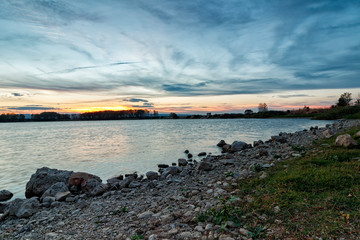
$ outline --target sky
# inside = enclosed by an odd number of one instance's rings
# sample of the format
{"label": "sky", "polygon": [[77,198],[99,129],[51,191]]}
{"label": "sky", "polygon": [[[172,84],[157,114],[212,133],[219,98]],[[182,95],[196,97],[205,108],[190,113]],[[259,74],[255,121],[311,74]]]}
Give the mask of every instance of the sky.
{"label": "sky", "polygon": [[140,108],[167,113],[243,112],[246,108],[256,110],[259,103],[265,102],[272,109],[298,109],[305,105],[313,107],[327,107],[335,103],[342,93],[351,92],[356,99],[360,91],[360,1],[342,0],[288,0],[131,0],[0,0],[0,113],[36,113],[46,111],[66,112],[70,113],[103,110],[120,110],[132,108]]}

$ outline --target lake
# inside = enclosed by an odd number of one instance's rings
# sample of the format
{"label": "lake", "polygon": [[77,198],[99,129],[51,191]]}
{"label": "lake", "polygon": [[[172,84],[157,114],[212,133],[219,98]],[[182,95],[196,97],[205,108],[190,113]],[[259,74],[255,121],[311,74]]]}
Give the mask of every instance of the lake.
{"label": "lake", "polygon": [[235,140],[251,143],[256,140],[266,140],[280,132],[294,132],[300,130],[307,129],[311,126],[324,126],[333,121],[314,121],[306,119],[200,119],[188,120],[182,119],[174,120],[169,119],[165,120],[140,120],[48,122],[0,123],[0,190],[6,189],[14,193],[15,197],[24,197],[25,185],[37,168],[45,167],[86,172],[100,176],[104,182],[109,178],[120,174],[136,172],[143,174],[150,170],[157,170],[157,163],[165,163],[169,164],[185,157],[184,150],[188,149],[194,156],[203,151],[214,154],[220,154],[220,149],[215,145],[222,139],[231,144]]}

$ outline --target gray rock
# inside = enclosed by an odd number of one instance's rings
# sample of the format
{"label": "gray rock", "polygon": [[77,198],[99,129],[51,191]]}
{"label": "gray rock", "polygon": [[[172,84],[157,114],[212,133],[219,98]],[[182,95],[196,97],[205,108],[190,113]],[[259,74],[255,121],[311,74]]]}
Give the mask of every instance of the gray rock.
{"label": "gray rock", "polygon": [[108,190],[108,185],[102,183],[95,179],[89,179],[86,189],[86,194],[92,196],[99,196],[101,195]]}
{"label": "gray rock", "polygon": [[227,144],[226,143],[224,140],[220,140],[220,141],[217,145],[218,147],[222,147]]}
{"label": "gray rock", "polygon": [[181,166],[186,166],[188,163],[189,162],[185,159],[178,159],[178,165]]}
{"label": "gray rock", "polygon": [[252,146],[244,142],[240,141],[234,141],[231,146],[230,149],[231,153],[232,152],[242,151],[243,150],[251,147]]}
{"label": "gray rock", "polygon": [[66,191],[64,192],[60,192],[56,193],[55,197],[56,201],[64,201],[67,197],[71,196],[71,192],[70,191]]}
{"label": "gray rock", "polygon": [[158,164],[158,168],[168,168],[169,166],[170,165],[164,164]]}
{"label": "gray rock", "polygon": [[332,131],[329,129],[325,130],[323,133],[323,137],[327,138],[331,138],[333,135]]}
{"label": "gray rock", "polygon": [[360,138],[360,131],[359,131],[353,136],[356,138]]}
{"label": "gray rock", "polygon": [[44,168],[37,169],[36,173],[32,175],[29,181],[26,185],[26,190],[25,194],[26,198],[30,198],[34,196],[38,196],[39,197],[49,188],[54,184],[58,182],[62,182],[66,184],[68,183],[70,176],[73,172],[71,171],[52,169],[46,167],[42,167]]}
{"label": "gray rock", "polygon": [[348,134],[343,134],[345,135],[340,135],[336,138],[335,143],[338,146],[340,146],[348,148],[353,147],[358,145],[356,141]]}
{"label": "gray rock", "polygon": [[210,163],[204,161],[200,161],[197,167],[197,170],[202,171],[210,171],[214,169],[214,166]]}
{"label": "gray rock", "polygon": [[225,165],[234,165],[235,164],[235,160],[233,159],[227,159],[220,161]]}
{"label": "gray rock", "polygon": [[141,186],[141,183],[137,181],[133,181],[129,184],[129,188],[137,188]]}
{"label": "gray rock", "polygon": [[13,193],[9,192],[11,191],[6,190],[2,190],[1,192],[0,190],[0,201],[5,201],[9,200],[13,197]]}
{"label": "gray rock", "polygon": [[155,214],[151,211],[147,211],[145,212],[144,212],[138,215],[138,217],[139,219],[148,218],[152,216],[153,215]]}
{"label": "gray rock", "polygon": [[271,136],[271,140],[275,142],[284,143],[288,142],[287,141],[287,139],[285,137],[281,136]]}
{"label": "gray rock", "polygon": [[152,171],[148,171],[146,174],[147,179],[151,180],[158,179],[159,176],[157,172]]}
{"label": "gray rock", "polygon": [[44,203],[49,202],[50,204],[55,201],[56,201],[56,198],[54,197],[48,196],[44,198],[43,198],[42,202]]}
{"label": "gray rock", "polygon": [[69,190],[67,186],[64,182],[59,182],[57,183],[56,183],[46,190],[42,195],[40,199],[40,201],[43,201],[44,198],[49,196],[51,197],[55,197],[56,194],[62,192],[68,192]]}
{"label": "gray rock", "polygon": [[206,156],[206,152],[201,152],[197,155],[200,156]]}
{"label": "gray rock", "polygon": [[11,216],[15,216],[21,218],[26,218],[31,216],[39,210],[40,204],[40,203],[37,197],[32,197],[34,198],[26,199],[16,199],[12,202],[11,203],[9,207],[9,213]]}
{"label": "gray rock", "polygon": [[257,140],[259,141],[254,141],[253,144],[254,147],[256,147],[264,144],[265,143],[261,140]]}
{"label": "gray rock", "polygon": [[179,168],[177,167],[172,167],[174,166],[166,168],[162,174],[161,173],[161,178],[164,179],[169,175],[170,175],[170,174],[174,176],[175,175],[178,173],[179,173]]}

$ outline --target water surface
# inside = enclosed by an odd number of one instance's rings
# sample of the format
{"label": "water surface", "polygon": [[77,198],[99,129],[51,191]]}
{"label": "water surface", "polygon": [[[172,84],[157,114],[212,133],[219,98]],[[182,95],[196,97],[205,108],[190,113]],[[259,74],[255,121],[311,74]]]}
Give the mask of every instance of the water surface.
{"label": "water surface", "polygon": [[116,175],[133,172],[144,173],[150,170],[157,170],[157,163],[166,163],[170,164],[185,156],[183,152],[186,148],[195,155],[202,151],[220,154],[219,148],[215,146],[222,138],[228,143],[239,140],[251,143],[256,140],[266,140],[280,132],[292,132],[305,129],[315,125],[324,126],[331,121],[314,121],[306,119],[200,119],[188,120],[181,119],[177,120],[140,120],[106,121],[48,122],[0,123],[0,190],[5,189],[13,192],[16,197],[23,197],[26,183],[37,168],[45,166],[53,168],[88,172],[99,176],[104,180]]}

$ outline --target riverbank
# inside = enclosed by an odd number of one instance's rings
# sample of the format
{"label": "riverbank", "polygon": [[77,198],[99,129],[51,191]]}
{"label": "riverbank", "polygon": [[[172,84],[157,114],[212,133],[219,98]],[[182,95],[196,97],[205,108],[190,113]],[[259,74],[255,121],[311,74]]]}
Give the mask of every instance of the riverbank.
{"label": "riverbank", "polygon": [[[279,236],[290,237],[289,229],[280,224],[278,228],[274,227],[269,224],[262,225],[268,218],[266,213],[251,211],[247,213],[240,207],[252,203],[257,203],[257,198],[253,196],[251,188],[243,188],[244,182],[259,179],[267,180],[273,170],[294,158],[298,160],[309,153],[322,155],[324,150],[314,148],[306,149],[320,139],[332,136],[348,130],[352,127],[359,125],[359,121],[341,121],[323,128],[314,127],[306,131],[301,131],[294,133],[282,133],[265,142],[259,141],[255,142],[253,148],[243,147],[238,143],[222,147],[228,152],[218,156],[207,156],[200,162],[179,160],[179,166],[164,168],[158,176],[151,180],[135,176],[129,176],[123,180],[119,180],[117,189],[112,188],[111,183],[101,196],[90,197],[91,194],[70,195],[63,201],[56,201],[48,205],[43,202],[36,206],[36,211],[27,218],[8,217],[1,223],[0,231],[2,239],[138,239],[243,239],[261,237],[269,238]],[[271,205],[270,211],[281,213],[284,209],[281,204]],[[319,237],[324,235],[320,232],[311,237]],[[285,188],[283,195],[288,195]],[[291,215],[286,219],[291,222]],[[279,218],[274,220],[285,221]]]}

